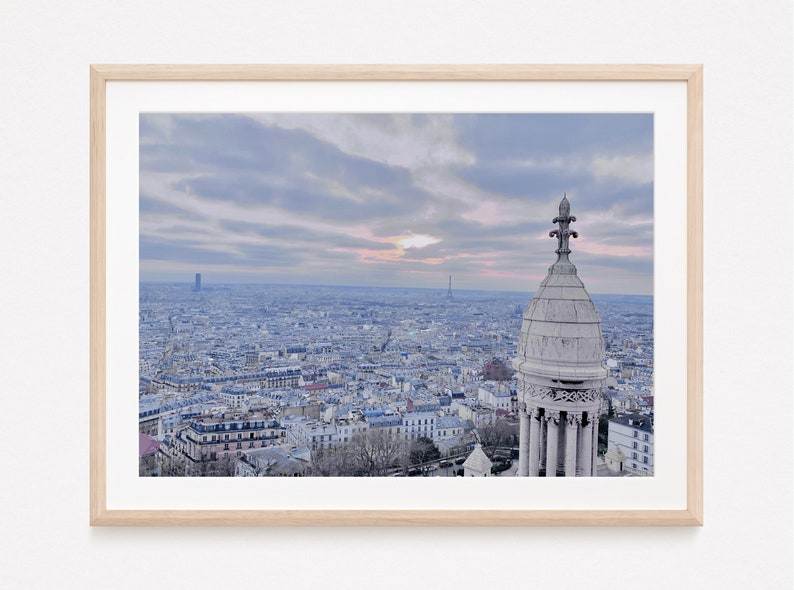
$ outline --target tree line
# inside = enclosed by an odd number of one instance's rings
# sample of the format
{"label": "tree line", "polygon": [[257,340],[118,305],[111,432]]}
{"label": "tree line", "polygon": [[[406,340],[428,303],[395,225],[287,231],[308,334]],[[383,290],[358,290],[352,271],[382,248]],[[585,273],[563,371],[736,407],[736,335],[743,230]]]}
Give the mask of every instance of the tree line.
{"label": "tree line", "polygon": [[357,432],[349,441],[329,447],[315,449],[309,475],[316,476],[342,476],[376,477],[390,475],[396,472],[406,472],[416,468],[426,475],[428,464],[440,459],[440,451],[430,438],[422,437],[407,442],[401,435],[392,434],[383,429],[378,428]]}
{"label": "tree line", "polygon": [[[406,441],[403,436],[391,433],[381,427],[355,433],[349,441],[315,449],[312,453],[312,461],[305,475],[325,477],[381,477],[398,473],[428,475],[431,465],[441,458],[441,452],[431,438],[423,437]],[[161,456],[159,462],[159,469],[142,461],[140,467],[140,476],[203,477],[227,477],[235,475],[235,468],[238,457],[228,456],[212,461],[206,461],[193,464],[179,459]],[[480,426],[475,430],[484,451],[493,460],[496,448],[516,446],[518,442],[517,426],[502,417]],[[458,451],[462,454],[467,449],[463,441]]]}

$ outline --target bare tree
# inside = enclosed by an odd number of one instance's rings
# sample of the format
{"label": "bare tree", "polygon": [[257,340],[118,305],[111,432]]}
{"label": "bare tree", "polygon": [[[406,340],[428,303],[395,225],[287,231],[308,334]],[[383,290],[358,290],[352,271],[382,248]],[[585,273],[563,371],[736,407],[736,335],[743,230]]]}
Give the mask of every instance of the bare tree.
{"label": "bare tree", "polygon": [[354,475],[355,469],[352,450],[348,444],[342,444],[326,448],[321,447],[312,453],[312,462],[309,473],[312,476],[320,476],[324,477],[339,476],[349,476]]}
{"label": "bare tree", "polygon": [[227,455],[211,463],[210,475],[218,477],[235,477],[237,457],[231,455]]}
{"label": "bare tree", "polygon": [[156,455],[152,454],[144,457],[139,457],[139,476],[146,477],[151,477],[157,475],[157,460]]}
{"label": "bare tree", "polygon": [[185,469],[185,474],[189,476],[198,477],[234,477],[237,458],[234,456],[228,455],[213,461],[201,461],[190,466]]}
{"label": "bare tree", "polygon": [[477,433],[483,448],[487,455],[492,458],[496,448],[509,445],[513,442],[516,431],[516,427],[504,418],[500,417],[486,424],[477,427]]}
{"label": "bare tree", "polygon": [[366,476],[385,476],[390,469],[400,464],[401,456],[404,452],[404,441],[396,435],[389,433],[384,428],[378,428],[356,433],[349,443],[354,463],[356,474]]}
{"label": "bare tree", "polygon": [[164,454],[158,454],[158,466],[159,476],[164,477],[182,477],[187,475],[187,472],[184,460],[177,459],[170,455]]}
{"label": "bare tree", "polygon": [[319,448],[313,452],[310,474],[314,476],[362,476],[371,477],[387,475],[391,469],[404,465],[403,457],[406,453],[405,444],[401,437],[389,433],[384,429],[379,428],[357,432],[349,442],[339,444],[329,447]]}
{"label": "bare tree", "polygon": [[377,472],[380,476],[387,475],[390,470],[403,462],[402,458],[405,454],[406,450],[405,442],[403,438],[397,435],[386,432],[384,428],[367,431],[371,436],[371,443],[374,449],[374,455]]}
{"label": "bare tree", "polygon": [[421,437],[411,442],[409,449],[409,459],[411,466],[419,466],[423,476],[428,474],[429,463],[440,459],[440,451],[430,438],[425,437]]}

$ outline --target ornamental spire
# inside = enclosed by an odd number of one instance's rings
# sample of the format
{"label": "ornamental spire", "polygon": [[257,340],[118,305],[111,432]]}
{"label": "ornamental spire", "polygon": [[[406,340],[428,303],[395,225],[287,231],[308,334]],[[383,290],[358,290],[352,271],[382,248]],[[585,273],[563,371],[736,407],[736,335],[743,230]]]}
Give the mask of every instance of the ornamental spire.
{"label": "ornamental spire", "polygon": [[569,237],[578,238],[578,232],[569,229],[569,224],[576,221],[576,217],[570,215],[570,205],[565,192],[564,196],[559,206],[559,215],[552,220],[552,223],[557,223],[559,228],[549,232],[549,237],[556,237],[558,241],[558,247],[555,251],[558,255],[558,259],[555,264],[565,263],[570,264],[568,255],[571,251],[569,248]]}

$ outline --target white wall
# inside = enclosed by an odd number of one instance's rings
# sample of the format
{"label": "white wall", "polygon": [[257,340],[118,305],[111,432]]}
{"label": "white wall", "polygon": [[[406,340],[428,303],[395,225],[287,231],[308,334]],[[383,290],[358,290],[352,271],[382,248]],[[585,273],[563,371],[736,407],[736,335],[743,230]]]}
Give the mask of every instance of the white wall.
{"label": "white wall", "polygon": [[[0,8],[0,154],[3,252],[0,357],[5,371],[3,436],[7,450],[0,494],[0,586],[7,588],[118,588],[216,586],[239,575],[284,583],[283,588],[337,587],[353,578],[377,588],[444,587],[608,588],[634,578],[649,588],[784,588],[792,585],[792,337],[792,10],[790,0],[758,2],[692,0],[575,2],[408,0],[390,3],[316,0],[222,2],[215,0],[42,2],[5,0]],[[705,527],[689,529],[446,529],[418,531],[410,529],[90,529],[88,525],[88,63],[134,63],[466,63],[705,63],[705,196],[706,316]],[[37,428],[52,434],[31,440],[24,399],[43,400]],[[505,556],[482,569],[464,568],[481,554]],[[624,555],[625,575],[613,576],[609,565],[616,554]],[[774,400],[773,417],[751,407],[765,399]],[[46,445],[19,453],[23,439]]]}

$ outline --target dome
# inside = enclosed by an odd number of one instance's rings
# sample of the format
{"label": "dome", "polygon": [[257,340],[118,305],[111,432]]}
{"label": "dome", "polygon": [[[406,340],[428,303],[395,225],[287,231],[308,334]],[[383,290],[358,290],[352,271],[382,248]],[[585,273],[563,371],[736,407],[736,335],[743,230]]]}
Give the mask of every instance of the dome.
{"label": "dome", "polygon": [[560,223],[560,230],[555,230],[549,235],[558,238],[558,261],[552,266],[524,313],[518,344],[518,355],[512,364],[524,379],[542,386],[569,389],[600,387],[608,374],[604,366],[605,349],[598,312],[577,273],[576,268],[569,260],[568,237],[577,237],[576,232],[568,230],[568,224],[576,219],[568,215],[569,209],[568,202],[565,197],[560,205],[560,216],[553,221]]}
{"label": "dome", "polygon": [[[579,382],[605,379],[608,371],[603,367],[604,347],[599,315],[582,282],[575,274],[553,274],[554,266],[546,277],[525,311],[518,344],[518,357],[514,362],[514,367],[521,373],[564,382]],[[558,385],[579,386],[583,383],[562,383]]]}

